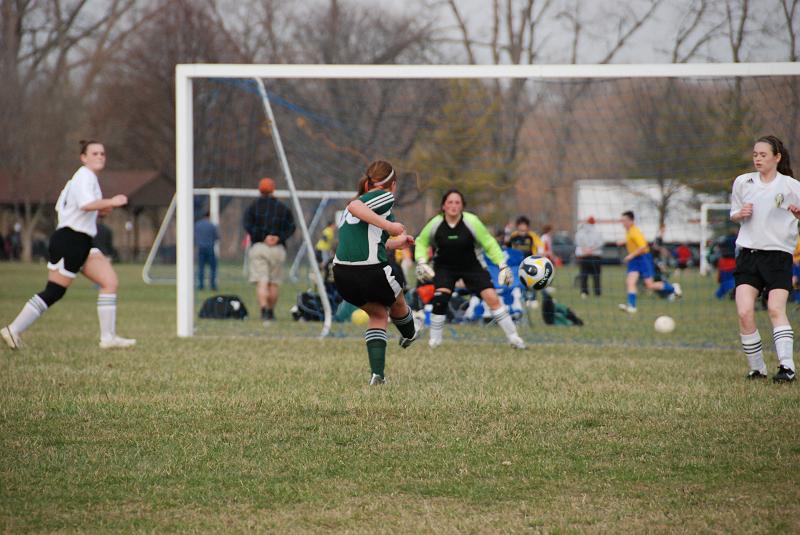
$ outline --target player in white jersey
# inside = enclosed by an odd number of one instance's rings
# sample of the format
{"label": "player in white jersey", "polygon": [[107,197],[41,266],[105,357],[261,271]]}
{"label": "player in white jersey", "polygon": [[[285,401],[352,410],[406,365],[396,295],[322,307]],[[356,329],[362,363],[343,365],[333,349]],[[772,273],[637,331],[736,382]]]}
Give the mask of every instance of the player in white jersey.
{"label": "player in white jersey", "polygon": [[742,347],[750,367],[747,379],[767,378],[767,370],[763,357],[761,338],[756,326],[754,310],[755,302],[760,292],[767,292],[768,313],[773,327],[773,339],[779,362],[778,372],[773,377],[774,382],[792,382],[796,376],[793,358],[793,332],[786,314],[787,299],[792,288],[793,253],[798,236],[798,220],[800,216],[800,183],[793,178],[788,152],[778,138],[770,135],[758,139],[753,148],[753,160],[756,171],[738,176],[733,185],[730,214],[731,220],[741,225],[736,244],[740,250],[734,274],[736,289],[736,301]]}
{"label": "player in white jersey", "polygon": [[104,146],[98,141],[81,141],[80,159],[83,164],[66,184],[57,201],[58,225],[49,242],[48,282],[44,290],[30,298],[14,321],[0,330],[0,335],[10,348],[18,349],[21,343],[20,335],[36,321],[47,309],[64,296],[67,289],[80,271],[100,288],[97,303],[98,317],[100,325],[100,347],[105,349],[131,347],[137,341],[116,335],[116,293],[118,285],[118,278],[110,262],[99,249],[92,247],[92,241],[97,232],[96,221],[98,214],[108,215],[113,209],[127,204],[127,196],[121,195],[103,199],[96,174],[105,167],[106,157]]}

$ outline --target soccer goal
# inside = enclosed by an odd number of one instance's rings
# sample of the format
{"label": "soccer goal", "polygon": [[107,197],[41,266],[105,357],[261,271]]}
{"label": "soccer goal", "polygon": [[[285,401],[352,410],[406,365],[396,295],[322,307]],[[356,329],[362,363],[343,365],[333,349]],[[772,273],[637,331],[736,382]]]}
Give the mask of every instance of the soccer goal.
{"label": "soccer goal", "polygon": [[[688,269],[677,271],[671,258],[674,247],[684,243],[696,250],[706,241],[698,215],[701,203],[726,203],[734,176],[750,170],[749,153],[756,137],[774,132],[794,151],[800,144],[796,118],[800,116],[800,65],[791,63],[749,64],[463,66],[447,65],[179,65],[176,70],[176,260],[178,336],[192,336],[196,309],[194,286],[193,230],[197,188],[253,188],[253,180],[262,175],[274,176],[298,216],[305,258],[314,259],[312,217],[322,199],[303,201],[298,191],[352,191],[366,164],[377,158],[391,160],[400,178],[394,213],[415,235],[438,210],[441,193],[455,187],[466,195],[469,207],[503,240],[519,215],[527,216],[534,232],[553,227],[553,253],[564,262],[557,265],[554,298],[586,320],[583,328],[560,329],[536,324],[528,339],[538,341],[576,340],[650,344],[730,344],[731,305],[713,300],[713,284],[691,263]],[[647,240],[659,243],[660,276],[681,283],[684,298],[675,300],[640,287],[637,316],[621,315],[616,306],[626,299],[624,253],[615,244],[625,237],[617,211],[632,209]],[[581,297],[573,234],[589,216],[595,217],[604,243],[600,296]],[[678,317],[678,327],[669,339],[655,336],[652,325],[658,315]],[[593,181],[604,191],[582,198],[577,185]],[[323,279],[313,261],[308,267],[322,293]],[[469,339],[468,330],[454,327],[456,335]]]}

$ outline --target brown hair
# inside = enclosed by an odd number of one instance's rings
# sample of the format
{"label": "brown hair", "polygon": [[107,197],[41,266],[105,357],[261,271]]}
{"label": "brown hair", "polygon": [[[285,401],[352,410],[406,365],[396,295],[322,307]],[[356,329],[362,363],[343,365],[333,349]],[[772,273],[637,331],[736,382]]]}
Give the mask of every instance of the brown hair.
{"label": "brown hair", "polygon": [[767,135],[759,138],[755,143],[762,142],[770,145],[774,156],[780,154],[781,157],[777,166],[777,171],[782,174],[788,176],[793,177],[793,173],[791,168],[790,157],[788,151],[784,146],[780,139],[773,135]]}
{"label": "brown hair", "polygon": [[467,205],[466,200],[462,192],[457,189],[453,188],[448,190],[443,194],[440,205],[440,209],[444,212],[444,205],[448,197],[452,194],[456,194],[460,197],[462,204],[462,208],[465,209]]}
{"label": "brown hair", "polygon": [[[393,183],[397,182],[397,177],[393,168],[389,162],[381,160],[375,160],[367,168],[364,174],[359,181],[358,186],[358,191],[357,196],[361,196],[368,191],[377,187],[385,189],[389,189]],[[388,178],[387,182],[382,182]]]}
{"label": "brown hair", "polygon": [[85,155],[89,145],[94,144],[98,144],[102,145],[102,142],[96,140],[90,139],[88,140],[79,140],[80,150],[81,148],[80,153],[81,155]]}

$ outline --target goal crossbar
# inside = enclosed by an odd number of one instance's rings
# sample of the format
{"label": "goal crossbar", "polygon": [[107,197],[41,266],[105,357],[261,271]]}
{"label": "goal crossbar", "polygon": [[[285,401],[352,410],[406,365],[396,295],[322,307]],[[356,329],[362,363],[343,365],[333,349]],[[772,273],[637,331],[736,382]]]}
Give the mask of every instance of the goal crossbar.
{"label": "goal crossbar", "polygon": [[584,78],[702,77],[772,76],[800,75],[800,63],[784,62],[762,62],[764,63],[660,64],[560,64],[536,65],[317,65],[305,64],[283,65],[221,64],[180,64],[176,66],[176,78],[292,78],[385,79],[510,78],[557,79]]}

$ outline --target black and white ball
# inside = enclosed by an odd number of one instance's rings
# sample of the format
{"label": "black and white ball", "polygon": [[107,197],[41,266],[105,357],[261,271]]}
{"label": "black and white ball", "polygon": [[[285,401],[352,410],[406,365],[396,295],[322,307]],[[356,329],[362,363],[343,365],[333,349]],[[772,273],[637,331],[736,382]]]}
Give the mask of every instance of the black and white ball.
{"label": "black and white ball", "polygon": [[536,290],[541,290],[549,286],[552,281],[554,274],[554,267],[551,261],[545,257],[532,255],[525,258],[520,265],[518,275],[521,284],[526,288]]}

